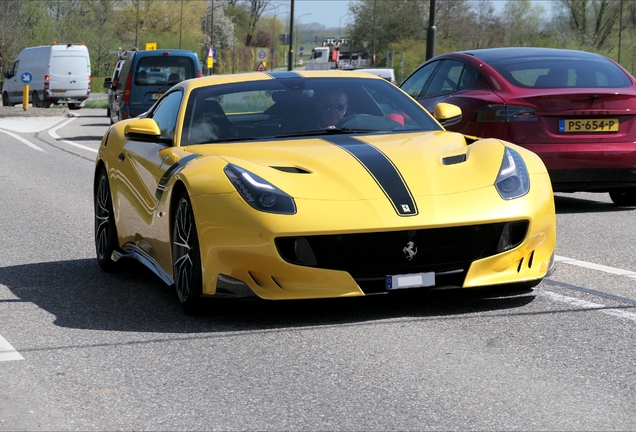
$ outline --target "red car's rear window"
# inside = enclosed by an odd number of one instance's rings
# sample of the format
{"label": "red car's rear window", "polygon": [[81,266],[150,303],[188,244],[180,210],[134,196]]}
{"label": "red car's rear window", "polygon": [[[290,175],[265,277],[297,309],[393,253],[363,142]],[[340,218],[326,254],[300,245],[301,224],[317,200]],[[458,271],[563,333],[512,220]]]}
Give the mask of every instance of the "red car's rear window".
{"label": "red car's rear window", "polygon": [[502,77],[515,86],[526,88],[623,88],[630,87],[632,83],[628,76],[617,66],[610,61],[601,58],[594,60],[586,59],[532,58],[519,58],[494,62],[490,64]]}

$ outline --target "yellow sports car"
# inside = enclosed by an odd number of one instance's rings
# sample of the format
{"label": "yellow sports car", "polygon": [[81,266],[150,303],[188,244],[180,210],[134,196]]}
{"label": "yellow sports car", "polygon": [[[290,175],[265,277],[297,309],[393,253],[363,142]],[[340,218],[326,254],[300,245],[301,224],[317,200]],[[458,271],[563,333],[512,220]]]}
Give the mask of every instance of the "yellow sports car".
{"label": "yellow sports car", "polygon": [[302,71],[240,74],[193,79],[179,83],[164,94],[145,95],[158,101],[145,115],[111,125],[102,140],[96,162],[94,182],[95,239],[98,264],[106,271],[114,270],[121,258],[138,259],[167,283],[176,287],[177,298],[186,312],[196,311],[202,296],[274,299],[301,299],[385,294],[400,289],[469,288],[511,284],[533,287],[552,269],[556,237],[555,211],[551,185],[545,166],[534,153],[499,139],[475,139],[444,130],[443,125],[459,121],[462,112],[454,105],[440,104],[432,116],[403,91],[375,75],[346,71]]}

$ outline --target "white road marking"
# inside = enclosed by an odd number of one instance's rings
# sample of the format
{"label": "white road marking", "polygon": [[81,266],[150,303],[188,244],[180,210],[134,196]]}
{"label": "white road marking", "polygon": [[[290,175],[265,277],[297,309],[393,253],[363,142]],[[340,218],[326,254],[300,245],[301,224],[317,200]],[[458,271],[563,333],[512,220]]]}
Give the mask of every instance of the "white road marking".
{"label": "white road marking", "polygon": [[68,119],[68,120],[53,128],[48,131],[49,135],[58,141],[62,142],[75,147],[90,151],[95,153],[99,152],[96,149],[79,144],[71,141],[65,140],[60,137],[56,134],[56,130],[68,124],[73,121],[77,117],[73,117]]}
{"label": "white road marking", "polygon": [[54,126],[66,118],[66,116],[53,116],[49,117],[45,116],[31,117],[2,117],[2,129],[8,130],[19,133],[33,133],[48,129]]}
{"label": "white road marking", "polygon": [[1,129],[0,128],[0,132],[7,134],[30,147],[31,148],[42,152],[46,152],[46,151],[27,140],[11,132]]}
{"label": "white road marking", "polygon": [[537,295],[542,296],[554,301],[568,304],[580,308],[584,309],[597,310],[602,313],[623,319],[630,320],[636,322],[636,313],[629,312],[615,308],[608,308],[605,305],[558,294],[550,291],[537,291]]}
{"label": "white road marking", "polygon": [[4,361],[25,360],[0,334],[0,362]]}
{"label": "white road marking", "polygon": [[624,276],[636,279],[636,272],[627,270],[620,269],[598,264],[587,262],[565,257],[559,256],[555,256],[555,260],[558,262],[573,265],[603,272],[617,275]]}

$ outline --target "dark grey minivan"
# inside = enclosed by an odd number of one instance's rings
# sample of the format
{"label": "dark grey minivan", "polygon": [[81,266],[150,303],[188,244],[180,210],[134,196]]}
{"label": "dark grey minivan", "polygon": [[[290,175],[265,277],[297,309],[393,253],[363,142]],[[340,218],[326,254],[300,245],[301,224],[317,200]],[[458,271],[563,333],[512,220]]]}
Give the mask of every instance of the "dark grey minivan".
{"label": "dark grey minivan", "polygon": [[198,57],[194,51],[180,50],[160,50],[136,51],[128,52],[115,89],[116,95],[117,110],[110,110],[111,123],[124,119],[137,117],[150,109],[155,102],[171,87],[182,80],[200,77],[201,73]]}

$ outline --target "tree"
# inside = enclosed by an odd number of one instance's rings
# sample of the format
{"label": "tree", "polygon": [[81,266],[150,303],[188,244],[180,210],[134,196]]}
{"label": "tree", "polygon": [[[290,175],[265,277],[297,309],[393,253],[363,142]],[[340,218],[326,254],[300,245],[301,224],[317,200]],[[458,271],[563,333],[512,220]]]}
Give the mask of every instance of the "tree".
{"label": "tree", "polygon": [[425,40],[428,23],[428,0],[397,0],[393,1],[371,0],[361,0],[355,3],[350,3],[349,8],[354,20],[349,27],[353,50],[372,53],[374,48],[376,53],[380,53],[378,61],[385,57],[383,53],[390,48],[390,44],[405,39]]}
{"label": "tree", "polygon": [[533,6],[530,0],[508,0],[504,6],[502,24],[504,31],[504,38],[503,42],[505,46],[536,46],[539,39],[539,29],[541,22],[541,16],[544,16],[546,12],[542,5]]}
{"label": "tree", "polygon": [[601,51],[605,49],[612,49],[609,45],[609,38],[619,17],[620,11],[620,2],[613,0],[556,0],[557,12],[557,18],[561,23],[565,23],[573,33],[568,32],[578,43],[581,48],[586,50]]}

